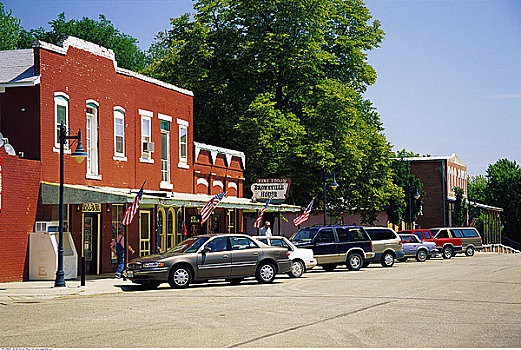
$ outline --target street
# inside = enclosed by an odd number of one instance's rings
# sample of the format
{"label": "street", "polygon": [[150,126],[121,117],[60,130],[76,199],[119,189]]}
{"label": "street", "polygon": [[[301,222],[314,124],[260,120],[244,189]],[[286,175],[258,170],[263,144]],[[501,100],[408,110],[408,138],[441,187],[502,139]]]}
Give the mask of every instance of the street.
{"label": "street", "polygon": [[0,303],[3,321],[0,325],[0,347],[223,347],[501,347],[521,347],[521,254],[478,253],[473,257],[457,256],[449,260],[439,258],[420,263],[412,259],[388,269],[375,264],[355,273],[343,267],[329,273],[317,267],[296,280],[280,274],[273,285],[261,285],[251,278],[236,286],[223,282],[195,284],[184,290],[175,290],[163,283],[158,290],[142,290],[138,286],[129,288],[122,293],[87,296],[72,296],[47,300],[35,300]]}

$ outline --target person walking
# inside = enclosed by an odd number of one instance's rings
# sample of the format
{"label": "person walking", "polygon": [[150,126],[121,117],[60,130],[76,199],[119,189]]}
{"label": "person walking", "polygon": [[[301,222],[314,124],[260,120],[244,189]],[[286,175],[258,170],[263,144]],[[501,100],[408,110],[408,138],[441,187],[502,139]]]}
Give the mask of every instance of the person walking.
{"label": "person walking", "polygon": [[[111,242],[110,247],[111,251],[117,256],[117,268],[115,276],[116,278],[120,278],[124,268],[125,246],[125,241],[122,228],[120,227],[118,230],[118,234],[116,238]],[[129,245],[128,247],[131,252],[131,255],[135,253],[134,249]]]}
{"label": "person walking", "polygon": [[270,222],[268,221],[266,221],[264,225],[260,230],[260,235],[263,236],[272,236],[272,233],[270,227]]}

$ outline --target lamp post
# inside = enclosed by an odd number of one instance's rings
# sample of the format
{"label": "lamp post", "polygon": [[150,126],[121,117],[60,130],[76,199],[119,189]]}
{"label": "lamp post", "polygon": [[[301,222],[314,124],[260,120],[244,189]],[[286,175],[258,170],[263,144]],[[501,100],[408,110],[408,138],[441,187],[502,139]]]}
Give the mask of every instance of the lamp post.
{"label": "lamp post", "polygon": [[416,200],[420,198],[420,194],[419,194],[416,186],[414,185],[409,184],[408,186],[409,212],[409,219],[410,229],[414,229],[412,226],[412,202],[411,195],[413,191],[415,192],[414,195],[414,197]]}
{"label": "lamp post", "polygon": [[81,144],[81,129],[79,130],[77,135],[69,136],[64,125],[61,121],[59,134],[60,152],[60,177],[59,200],[59,231],[58,254],[58,263],[55,282],[55,287],[64,287],[66,286],[63,267],[63,255],[64,251],[63,244],[63,220],[64,184],[64,146],[67,140],[77,140],[78,142],[76,150],[70,155],[79,163],[83,161],[87,155]]}
{"label": "lamp post", "polygon": [[335,172],[333,171],[331,176],[331,173],[328,174],[328,172],[324,166],[323,171],[323,199],[324,203],[323,208],[324,222],[324,226],[326,226],[326,203],[327,199],[326,194],[326,180],[332,178],[333,180],[331,184],[330,183],[330,187],[334,190],[339,186],[336,181],[335,176]]}

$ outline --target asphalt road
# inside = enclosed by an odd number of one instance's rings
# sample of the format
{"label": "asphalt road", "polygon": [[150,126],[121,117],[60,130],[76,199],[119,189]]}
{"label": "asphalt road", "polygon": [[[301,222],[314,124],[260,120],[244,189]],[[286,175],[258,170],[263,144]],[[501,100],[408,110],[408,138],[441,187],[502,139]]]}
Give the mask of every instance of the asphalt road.
{"label": "asphalt road", "polygon": [[223,282],[193,285],[185,290],[172,290],[164,283],[158,290],[146,291],[136,287],[119,294],[68,297],[57,299],[0,304],[0,347],[222,347],[508,347],[521,347],[521,255],[478,254],[471,258],[459,256],[450,260],[436,259],[421,263],[410,260],[387,269],[374,264],[356,273],[342,267],[331,273],[316,267],[298,280],[281,276],[271,285],[261,285],[249,279],[236,287]]}

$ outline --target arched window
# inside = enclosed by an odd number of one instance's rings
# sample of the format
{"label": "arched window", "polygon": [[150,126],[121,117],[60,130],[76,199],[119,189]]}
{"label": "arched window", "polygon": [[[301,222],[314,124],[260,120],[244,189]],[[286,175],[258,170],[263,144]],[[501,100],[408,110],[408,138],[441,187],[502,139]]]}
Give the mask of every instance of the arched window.
{"label": "arched window", "polygon": [[165,252],[167,248],[166,235],[167,230],[166,223],[166,214],[164,208],[159,208],[158,211],[157,225],[158,227],[160,239],[159,246],[160,244],[160,251],[161,253]]}

